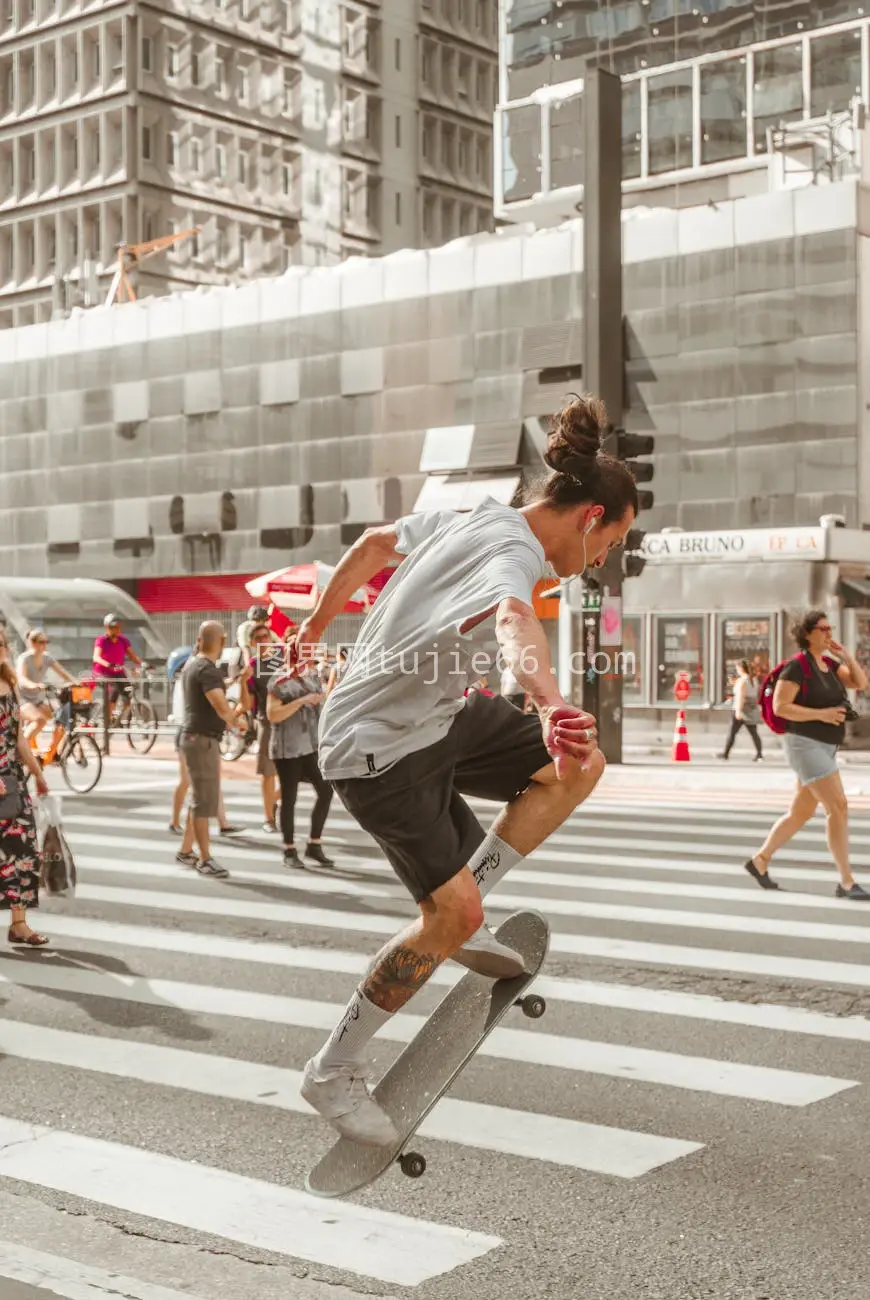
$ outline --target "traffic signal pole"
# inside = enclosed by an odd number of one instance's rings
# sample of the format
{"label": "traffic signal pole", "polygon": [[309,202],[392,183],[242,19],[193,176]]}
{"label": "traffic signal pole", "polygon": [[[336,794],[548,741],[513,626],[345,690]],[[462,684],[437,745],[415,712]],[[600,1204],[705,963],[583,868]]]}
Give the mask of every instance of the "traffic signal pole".
{"label": "traffic signal pole", "polygon": [[[605,442],[604,451],[619,454],[617,429],[622,427],[624,392],[622,257],[622,98],[620,77],[594,67],[584,74],[583,120],[584,132],[584,389],[603,398],[614,431]],[[599,745],[609,763],[622,763],[623,681],[621,676],[623,549],[611,552],[605,566],[584,582],[583,610],[571,614],[572,624],[581,635],[573,635],[574,649],[582,651],[584,672],[580,696],[584,708],[598,717]]]}

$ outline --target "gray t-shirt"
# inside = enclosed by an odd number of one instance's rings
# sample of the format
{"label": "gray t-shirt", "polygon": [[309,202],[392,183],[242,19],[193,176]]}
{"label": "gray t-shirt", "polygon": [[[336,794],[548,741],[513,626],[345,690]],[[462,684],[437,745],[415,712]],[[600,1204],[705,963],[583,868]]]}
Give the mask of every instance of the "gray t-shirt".
{"label": "gray t-shirt", "polygon": [[324,775],[332,780],[376,775],[408,754],[426,748],[442,739],[465,702],[465,690],[483,674],[473,670],[473,660],[492,644],[492,627],[486,625],[501,601],[513,597],[531,605],[534,587],[549,569],[543,549],[521,512],[488,498],[471,513],[426,512],[397,521],[397,549],[407,557],[380,596],[363,627],[346,672],[322,708],[319,736],[319,761]]}
{"label": "gray t-shirt", "polygon": [[17,674],[41,685],[37,690],[19,685],[21,699],[29,703],[39,704],[44,703],[47,697],[44,685],[46,673],[57,666],[57,661],[48,652],[44,652],[41,670],[37,665],[36,658],[32,651],[26,651],[19,656],[17,663]]}

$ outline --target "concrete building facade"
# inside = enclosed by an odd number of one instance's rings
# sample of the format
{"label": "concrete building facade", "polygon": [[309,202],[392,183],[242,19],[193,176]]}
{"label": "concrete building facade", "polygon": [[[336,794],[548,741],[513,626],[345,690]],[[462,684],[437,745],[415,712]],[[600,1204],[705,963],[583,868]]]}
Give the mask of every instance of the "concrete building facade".
{"label": "concrete building facade", "polygon": [[74,305],[92,305],[105,296],[119,242],[134,244],[195,227],[198,233],[141,266],[137,292],[146,295],[203,284],[231,284],[284,271],[290,265],[327,265],[352,255],[377,255],[404,247],[424,246],[491,227],[491,125],[496,93],[497,0],[351,0],[328,4],[302,0],[5,0],[0,7],[0,327],[40,322]]}

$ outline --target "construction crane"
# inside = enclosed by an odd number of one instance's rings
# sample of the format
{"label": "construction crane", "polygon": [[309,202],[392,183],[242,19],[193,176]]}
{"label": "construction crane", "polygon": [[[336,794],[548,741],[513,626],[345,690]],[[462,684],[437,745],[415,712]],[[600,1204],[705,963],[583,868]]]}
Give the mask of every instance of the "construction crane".
{"label": "construction crane", "polygon": [[106,306],[110,306],[117,302],[136,302],[136,293],[128,273],[146,259],[163,251],[184,239],[195,235],[200,232],[201,227],[194,227],[189,229],[138,244],[121,243],[118,247],[118,255],[117,266],[107,295]]}

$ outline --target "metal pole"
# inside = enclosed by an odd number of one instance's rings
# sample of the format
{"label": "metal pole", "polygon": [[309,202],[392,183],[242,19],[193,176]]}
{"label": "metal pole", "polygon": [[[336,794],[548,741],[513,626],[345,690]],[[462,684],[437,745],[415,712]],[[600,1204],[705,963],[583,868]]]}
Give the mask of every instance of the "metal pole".
{"label": "metal pole", "polygon": [[100,683],[103,694],[103,725],[102,748],[103,755],[108,757],[110,753],[110,725],[109,682],[105,680]]}
{"label": "metal pole", "polygon": [[[604,399],[612,426],[622,425],[624,394],[622,256],[622,101],[620,77],[594,67],[585,73],[583,108],[584,142],[584,388]],[[621,551],[611,553],[605,567],[596,574],[602,602],[602,612],[594,614],[594,626],[586,624],[592,613],[584,614],[584,706],[598,718],[599,743],[609,763],[622,762],[622,681],[616,670],[621,638],[623,556]],[[601,614],[606,615],[604,646],[602,640]],[[615,438],[611,438],[604,450],[615,451]]]}

